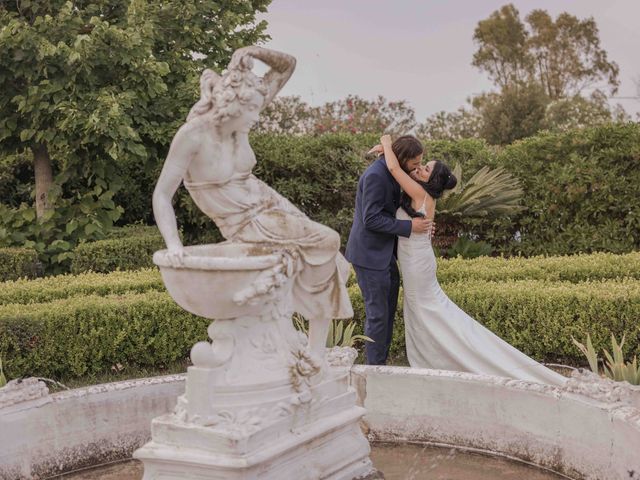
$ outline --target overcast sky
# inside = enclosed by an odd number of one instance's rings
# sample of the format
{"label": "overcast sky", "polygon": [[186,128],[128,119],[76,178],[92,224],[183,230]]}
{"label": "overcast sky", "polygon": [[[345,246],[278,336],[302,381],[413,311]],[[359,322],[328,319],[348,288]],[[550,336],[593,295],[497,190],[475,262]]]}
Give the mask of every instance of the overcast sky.
{"label": "overcast sky", "polygon": [[[369,99],[381,94],[391,100],[408,100],[415,110],[419,121],[440,110],[452,111],[463,105],[469,96],[490,89],[492,85],[484,74],[470,65],[475,48],[472,38],[477,23],[508,2],[493,0],[273,0],[264,18],[269,22],[268,32],[273,39],[266,45],[294,55],[298,60],[296,72],[280,95],[298,95],[313,106],[354,93]],[[564,10],[583,19],[593,15],[599,28],[601,44],[620,68],[619,78],[621,83],[617,96],[628,97],[635,94],[634,78],[640,77],[640,0],[513,0],[523,19],[532,9],[541,8],[555,16]],[[640,102],[626,99],[612,99],[623,105],[629,113],[640,112]]]}

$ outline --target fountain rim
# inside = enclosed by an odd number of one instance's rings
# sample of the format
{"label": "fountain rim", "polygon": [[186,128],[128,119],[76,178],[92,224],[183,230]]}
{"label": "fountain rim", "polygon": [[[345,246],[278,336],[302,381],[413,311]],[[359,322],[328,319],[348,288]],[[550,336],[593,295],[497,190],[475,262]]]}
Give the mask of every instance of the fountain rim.
{"label": "fountain rim", "polygon": [[[153,263],[162,269],[181,270],[226,271],[251,271],[269,269],[283,262],[282,254],[284,250],[280,246],[263,243],[220,242],[214,243],[188,246],[184,247],[185,254],[183,258],[182,266],[176,267],[167,258],[168,249],[157,250],[153,256]],[[238,256],[219,255],[201,254],[202,251],[223,249],[236,246],[238,250]],[[251,249],[261,253],[252,255]],[[265,253],[269,251],[274,253]]]}

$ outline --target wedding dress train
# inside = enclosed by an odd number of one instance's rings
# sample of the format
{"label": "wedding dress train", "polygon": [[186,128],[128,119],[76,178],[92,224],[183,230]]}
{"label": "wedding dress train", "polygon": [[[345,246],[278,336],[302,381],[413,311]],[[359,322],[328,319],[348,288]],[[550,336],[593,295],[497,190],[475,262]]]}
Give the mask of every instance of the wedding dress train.
{"label": "wedding dress train", "polygon": [[[404,317],[407,355],[411,367],[461,371],[492,375],[555,385],[562,385],[567,379],[537,362],[503,340],[468,315],[449,299],[438,283],[436,276],[436,259],[432,248],[429,234],[413,234],[409,238],[399,237],[398,242],[398,258],[403,281],[404,299]],[[401,207],[396,216],[400,219],[411,219]]]}

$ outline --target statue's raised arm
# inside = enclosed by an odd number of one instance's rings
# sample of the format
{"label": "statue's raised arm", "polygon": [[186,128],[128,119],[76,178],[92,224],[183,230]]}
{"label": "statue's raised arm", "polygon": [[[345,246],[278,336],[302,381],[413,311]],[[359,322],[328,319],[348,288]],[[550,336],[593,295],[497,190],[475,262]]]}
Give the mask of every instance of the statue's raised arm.
{"label": "statue's raised arm", "polygon": [[263,76],[263,82],[267,90],[262,108],[267,106],[284,86],[294,72],[296,60],[293,56],[280,52],[256,46],[250,46],[236,50],[229,65],[229,69],[235,68],[239,65],[245,64],[247,68],[251,69],[253,65],[250,59],[253,58],[261,61],[272,68]]}

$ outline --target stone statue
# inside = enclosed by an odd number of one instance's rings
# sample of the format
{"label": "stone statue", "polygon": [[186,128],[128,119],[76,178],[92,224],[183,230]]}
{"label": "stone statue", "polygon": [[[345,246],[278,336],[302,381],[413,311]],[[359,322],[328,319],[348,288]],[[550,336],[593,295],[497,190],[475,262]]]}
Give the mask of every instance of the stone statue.
{"label": "stone statue", "polygon": [[[309,344],[311,353],[323,357],[329,324],[333,318],[351,318],[353,313],[345,285],[349,272],[348,264],[339,252],[340,238],[335,231],[308,218],[290,202],[252,174],[256,159],[249,142],[248,132],[258,120],[258,115],[283,87],[295,70],[295,58],[286,54],[255,46],[238,49],[233,55],[227,72],[221,75],[206,69],[200,79],[201,98],[192,108],[185,123],[175,136],[153,195],[153,209],[158,227],[167,245],[167,257],[173,266],[178,267],[184,263],[185,251],[179,237],[171,200],[182,181],[196,205],[214,221],[226,239],[235,242],[276,244],[293,249],[298,259],[297,272],[292,288],[293,309],[310,321]],[[252,72],[254,58],[263,62],[271,68],[261,79]]]}
{"label": "stone statue", "polygon": [[[302,480],[373,478],[375,472],[369,459],[370,447],[358,424],[365,410],[357,405],[355,391],[349,384],[349,370],[357,352],[334,349],[325,357],[325,344],[331,319],[352,317],[352,310],[346,287],[348,264],[339,252],[340,240],[336,231],[310,220],[287,200],[251,174],[256,161],[247,136],[262,110],[285,84],[295,68],[294,57],[259,47],[237,49],[224,76],[206,69],[201,78],[201,96],[173,140],[153,196],[154,217],[168,247],[153,254],[171,298],[188,311],[213,320],[207,331],[210,339],[193,345],[184,394],[179,397],[174,412],[153,419],[151,441],[134,453],[145,465],[144,480],[177,480],[210,478],[236,480],[296,478]],[[219,243],[184,247],[180,241],[171,199],[182,182],[198,207],[214,221],[227,241]],[[310,320],[309,339],[294,328],[291,316],[295,310]],[[255,58],[272,67],[262,79],[251,70]]]}

